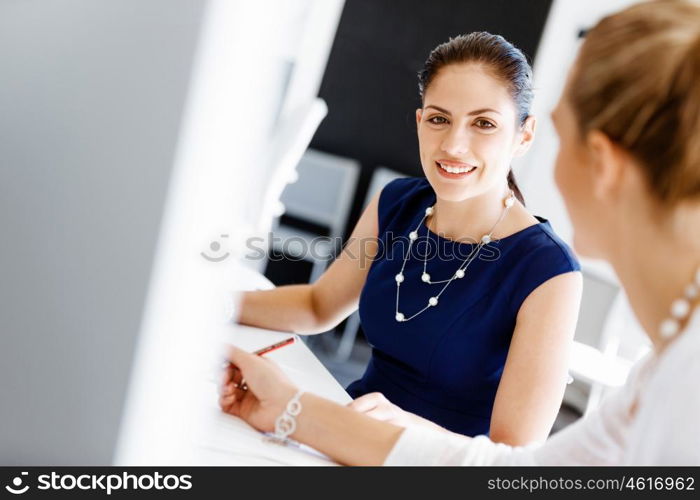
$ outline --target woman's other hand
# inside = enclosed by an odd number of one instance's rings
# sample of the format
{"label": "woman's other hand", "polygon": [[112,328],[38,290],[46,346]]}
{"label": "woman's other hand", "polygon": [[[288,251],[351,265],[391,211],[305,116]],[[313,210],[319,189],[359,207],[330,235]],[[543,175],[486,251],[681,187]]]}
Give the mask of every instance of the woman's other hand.
{"label": "woman's other hand", "polygon": [[408,427],[411,423],[411,414],[403,410],[399,407],[389,401],[382,393],[374,392],[362,396],[349,403],[348,407],[378,420],[385,421],[403,427]]}

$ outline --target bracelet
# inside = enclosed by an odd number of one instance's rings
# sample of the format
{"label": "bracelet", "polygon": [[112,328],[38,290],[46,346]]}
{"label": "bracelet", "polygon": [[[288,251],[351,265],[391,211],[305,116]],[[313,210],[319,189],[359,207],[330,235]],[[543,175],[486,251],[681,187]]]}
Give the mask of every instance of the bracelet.
{"label": "bracelet", "polygon": [[288,444],[290,440],[289,436],[295,432],[296,428],[296,421],[295,417],[301,413],[302,407],[300,400],[301,397],[304,393],[304,391],[299,390],[290,400],[287,404],[285,409],[281,415],[275,420],[275,431],[273,435],[266,436],[266,440],[280,444]]}

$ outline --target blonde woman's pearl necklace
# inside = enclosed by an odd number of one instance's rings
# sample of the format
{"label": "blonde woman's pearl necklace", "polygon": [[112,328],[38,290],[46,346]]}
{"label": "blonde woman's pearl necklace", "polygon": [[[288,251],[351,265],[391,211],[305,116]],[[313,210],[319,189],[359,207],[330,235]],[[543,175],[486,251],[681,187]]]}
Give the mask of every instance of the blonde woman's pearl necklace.
{"label": "blonde woman's pearl necklace", "polygon": [[400,310],[400,288],[405,279],[404,270],[412,249],[413,243],[418,239],[418,229],[422,226],[425,219],[434,214],[434,206],[426,208],[424,215],[414,230],[409,233],[409,244],[400,272],[395,276],[396,288],[396,295],[395,318],[396,322],[404,322],[413,319],[430,308],[437,306],[441,295],[454,280],[464,278],[466,271],[470,265],[479,255],[481,248],[493,241],[493,233],[497,226],[505,217],[508,211],[515,202],[515,197],[512,189],[504,201],[504,207],[499,218],[488,233],[482,236],[476,247],[459,266],[455,273],[448,279],[436,281],[432,281],[429,273],[427,273],[427,249],[425,253],[423,264],[423,272],[421,276],[421,281],[430,284],[445,284],[436,295],[430,296],[425,306],[414,314],[407,316]]}
{"label": "blonde woman's pearl necklace", "polygon": [[664,340],[669,341],[679,333],[681,329],[681,325],[690,315],[693,309],[691,305],[700,295],[700,267],[697,267],[693,281],[684,289],[684,296],[673,301],[670,308],[670,317],[662,321],[659,327],[659,334]]}

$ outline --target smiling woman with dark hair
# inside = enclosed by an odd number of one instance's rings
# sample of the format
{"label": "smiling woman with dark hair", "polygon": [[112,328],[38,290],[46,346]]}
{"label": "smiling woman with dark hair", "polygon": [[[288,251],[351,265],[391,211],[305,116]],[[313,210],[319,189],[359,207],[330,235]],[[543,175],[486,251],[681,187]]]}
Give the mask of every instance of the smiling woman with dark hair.
{"label": "smiling woman with dark hair", "polygon": [[[524,54],[500,36],[478,31],[451,40],[433,49],[418,77],[422,108],[415,110],[421,164],[426,177],[394,180],[369,203],[344,251],[316,283],[243,294],[240,323],[301,333],[319,333],[335,326],[358,307],[364,332],[372,348],[372,358],[362,378],[347,387],[356,411],[404,426],[436,426],[470,436],[488,434],[499,443],[523,444],[547,438],[561,403],[567,377],[568,351],[575,328],[581,290],[579,266],[571,251],[555,234],[547,221],[530,215],[510,169],[512,159],[527,152],[534,137],[535,119],[529,114],[532,97],[532,73]],[[369,270],[361,263],[372,261]]]}

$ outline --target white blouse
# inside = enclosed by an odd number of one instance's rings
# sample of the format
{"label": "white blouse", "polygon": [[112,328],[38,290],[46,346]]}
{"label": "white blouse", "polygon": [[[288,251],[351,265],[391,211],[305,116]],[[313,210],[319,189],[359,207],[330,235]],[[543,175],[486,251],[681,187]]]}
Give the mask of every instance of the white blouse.
{"label": "white blouse", "polygon": [[700,310],[696,310],[683,334],[670,345],[658,356],[652,353],[635,365],[625,385],[606,399],[597,410],[554,435],[543,444],[535,444],[524,447],[512,447],[491,442],[485,435],[472,438],[428,428],[416,427],[405,429],[386,460],[384,465],[700,465],[700,342]]}

